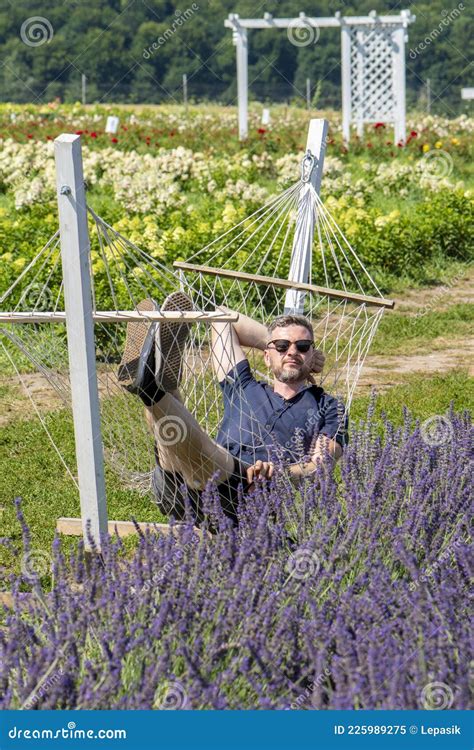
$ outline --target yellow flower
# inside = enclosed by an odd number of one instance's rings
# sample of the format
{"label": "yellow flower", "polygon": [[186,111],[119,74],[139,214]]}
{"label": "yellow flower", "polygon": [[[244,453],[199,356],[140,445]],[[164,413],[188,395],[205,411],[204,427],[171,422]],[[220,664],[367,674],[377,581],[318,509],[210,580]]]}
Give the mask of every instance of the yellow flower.
{"label": "yellow flower", "polygon": [[455,145],[459,145],[459,140],[456,138],[452,138],[451,141],[452,144]]}
{"label": "yellow flower", "polygon": [[435,144],[435,148],[438,149],[442,148],[443,143],[441,141],[437,141]]}
{"label": "yellow flower", "polygon": [[430,146],[428,144],[424,144],[422,149],[424,153],[428,152],[430,150]]}

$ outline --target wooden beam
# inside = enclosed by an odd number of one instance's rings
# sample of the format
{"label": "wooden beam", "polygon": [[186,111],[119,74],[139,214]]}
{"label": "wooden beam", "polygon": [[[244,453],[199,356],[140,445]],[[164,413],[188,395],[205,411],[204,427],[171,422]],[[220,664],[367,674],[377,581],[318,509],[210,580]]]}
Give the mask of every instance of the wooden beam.
{"label": "wooden beam", "polygon": [[381,307],[393,309],[396,303],[393,300],[380,297],[376,297],[332,289],[311,284],[290,281],[286,279],[282,279],[210,267],[175,261],[173,265],[178,269],[192,271],[209,275],[219,276],[247,281],[270,286],[274,286],[287,289],[297,289],[323,295],[336,299],[343,299],[360,304],[364,303],[371,306]]}
{"label": "wooden beam", "polygon": [[262,29],[295,27],[300,26],[327,27],[340,27],[342,22],[351,25],[373,25],[376,23],[384,25],[394,25],[401,24],[404,26],[415,21],[416,16],[411,15],[410,11],[402,11],[400,15],[352,16],[342,16],[340,13],[331,17],[322,17],[306,16],[303,12],[299,17],[287,18],[274,18],[269,14],[265,17],[260,19],[250,18],[241,18],[236,14],[230,14],[224,22],[225,27],[233,29],[239,26],[245,29]]}
{"label": "wooden beam", "polygon": [[[195,322],[237,322],[239,316],[235,313],[230,314],[218,312],[188,311],[150,311],[142,312],[134,310],[125,310],[121,311],[99,311],[93,312],[92,317],[95,322],[122,322],[148,320],[153,321],[180,322],[184,321]],[[0,323],[33,323],[66,322],[66,312],[11,312],[0,312]]]}
{"label": "wooden beam", "polygon": [[[56,530],[60,533],[70,536],[81,536],[83,532],[81,518],[60,517],[57,521]],[[130,521],[120,521],[108,520],[108,534],[112,536],[117,533],[119,537],[126,537],[137,533],[136,525]],[[138,526],[142,532],[151,531],[160,532],[168,536],[171,532],[171,525],[164,523],[139,522]],[[195,533],[202,537],[203,531],[197,527],[194,528]]]}

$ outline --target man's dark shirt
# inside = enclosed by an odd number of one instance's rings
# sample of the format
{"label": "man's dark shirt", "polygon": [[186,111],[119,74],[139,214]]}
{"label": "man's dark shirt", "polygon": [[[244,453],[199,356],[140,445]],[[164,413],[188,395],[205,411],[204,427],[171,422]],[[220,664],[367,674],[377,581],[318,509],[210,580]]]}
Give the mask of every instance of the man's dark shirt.
{"label": "man's dark shirt", "polygon": [[256,380],[252,374],[248,360],[243,360],[234,367],[220,384],[224,400],[224,417],[216,441],[244,463],[250,465],[259,460],[268,461],[277,456],[287,462],[294,463],[309,455],[317,435],[324,435],[335,440],[343,447],[347,442],[347,419],[342,402],[324,392],[322,388],[312,385],[304,388],[292,398],[287,400],[275,393],[270,385]]}

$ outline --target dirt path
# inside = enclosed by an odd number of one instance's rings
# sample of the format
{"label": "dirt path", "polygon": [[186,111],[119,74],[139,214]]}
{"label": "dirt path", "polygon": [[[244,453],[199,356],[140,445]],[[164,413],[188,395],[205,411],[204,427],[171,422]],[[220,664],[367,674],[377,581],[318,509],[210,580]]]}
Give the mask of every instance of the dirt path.
{"label": "dirt path", "polygon": [[474,264],[465,268],[444,285],[407,290],[403,295],[392,296],[396,303],[395,310],[399,313],[420,312],[421,308],[427,312],[431,310],[444,310],[453,304],[464,303],[474,303]]}
{"label": "dirt path", "polygon": [[418,373],[424,373],[428,376],[438,373],[445,373],[451,369],[468,369],[469,375],[474,376],[474,336],[460,341],[456,346],[449,346],[425,354],[401,355],[391,355],[387,356],[377,355],[367,357],[357,388],[364,392],[372,386],[377,386],[377,390],[383,390],[403,381],[403,376]]}

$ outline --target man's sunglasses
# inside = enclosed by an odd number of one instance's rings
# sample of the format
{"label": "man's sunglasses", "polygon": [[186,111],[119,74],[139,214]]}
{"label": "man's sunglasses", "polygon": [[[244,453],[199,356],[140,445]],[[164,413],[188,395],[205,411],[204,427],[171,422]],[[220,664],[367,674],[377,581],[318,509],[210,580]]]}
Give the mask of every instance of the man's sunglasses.
{"label": "man's sunglasses", "polygon": [[293,342],[283,339],[279,339],[268,342],[267,347],[268,349],[272,343],[276,351],[280,353],[286,353],[289,349],[292,343],[294,344],[298,352],[303,353],[307,353],[310,349],[313,346],[314,342],[309,340],[300,340]]}

